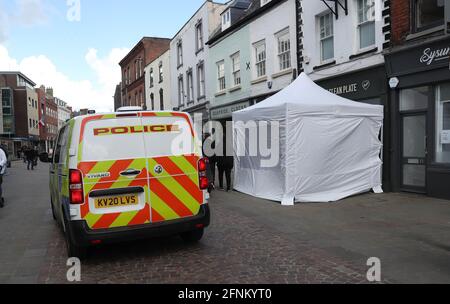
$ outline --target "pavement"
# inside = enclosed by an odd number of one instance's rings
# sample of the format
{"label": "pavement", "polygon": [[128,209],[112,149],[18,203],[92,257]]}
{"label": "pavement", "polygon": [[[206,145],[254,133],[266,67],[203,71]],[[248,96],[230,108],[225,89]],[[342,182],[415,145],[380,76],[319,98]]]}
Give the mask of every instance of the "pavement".
{"label": "pavement", "polygon": [[[367,261],[371,256],[381,259],[382,283],[450,283],[450,201],[440,200],[417,195],[392,193],[379,195],[371,194],[356,196],[337,203],[311,204],[298,204],[292,207],[284,207],[277,203],[257,199],[240,193],[215,191],[211,198],[212,223],[199,244],[187,245],[177,237],[147,240],[93,248],[81,267],[82,283],[329,283],[366,283]],[[51,217],[48,187],[48,165],[40,163],[36,171],[27,171],[22,162],[14,162],[4,179],[5,208],[0,210],[0,283],[67,283],[66,274],[69,269],[63,236]]]}

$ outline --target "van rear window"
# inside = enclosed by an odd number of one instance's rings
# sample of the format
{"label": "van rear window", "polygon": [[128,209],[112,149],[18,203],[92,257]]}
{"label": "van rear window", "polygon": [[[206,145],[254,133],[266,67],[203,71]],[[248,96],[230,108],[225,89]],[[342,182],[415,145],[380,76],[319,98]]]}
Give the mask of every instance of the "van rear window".
{"label": "van rear window", "polygon": [[85,128],[82,153],[82,157],[83,161],[93,161],[106,160],[127,159],[173,155],[193,154],[194,150],[192,143],[192,136],[189,124],[185,119],[177,117],[156,117],[128,118],[108,119],[88,122]]}

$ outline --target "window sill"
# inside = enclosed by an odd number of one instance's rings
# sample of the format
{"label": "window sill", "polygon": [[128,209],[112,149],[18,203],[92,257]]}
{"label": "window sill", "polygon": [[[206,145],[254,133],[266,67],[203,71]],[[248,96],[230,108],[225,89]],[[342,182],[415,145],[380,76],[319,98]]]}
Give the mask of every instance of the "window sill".
{"label": "window sill", "polygon": [[177,69],[179,69],[184,66],[183,65],[182,63],[177,65]]}
{"label": "window sill", "polygon": [[260,77],[251,81],[252,86],[253,85],[263,82],[267,81],[267,76],[264,76]]}
{"label": "window sill", "polygon": [[444,25],[440,25],[438,26],[427,29],[418,31],[410,34],[406,36],[406,41],[412,40],[423,37],[424,36],[430,35],[437,32],[446,30]]}
{"label": "window sill", "polygon": [[324,69],[324,68],[332,66],[336,64],[336,61],[334,60],[332,61],[324,62],[323,64],[313,67],[313,69],[314,71]]}
{"label": "window sill", "polygon": [[225,95],[227,91],[225,90],[224,90],[217,92],[215,95],[215,97],[217,97]]}
{"label": "window sill", "polygon": [[293,68],[289,68],[287,69],[286,69],[274,74],[272,74],[272,78],[276,78],[286,75],[291,74],[293,70],[291,69]]}
{"label": "window sill", "polygon": [[242,86],[241,88],[241,85],[237,85],[233,87],[228,90],[230,93],[233,92],[240,90],[241,90]]}
{"label": "window sill", "polygon": [[351,60],[357,58],[362,57],[369,54],[374,53],[378,51],[378,47],[368,47],[370,48],[365,48],[360,50],[360,51],[355,54],[349,56],[350,61]]}
{"label": "window sill", "polygon": [[204,95],[200,96],[197,98],[197,102],[198,101],[205,99],[207,97]]}

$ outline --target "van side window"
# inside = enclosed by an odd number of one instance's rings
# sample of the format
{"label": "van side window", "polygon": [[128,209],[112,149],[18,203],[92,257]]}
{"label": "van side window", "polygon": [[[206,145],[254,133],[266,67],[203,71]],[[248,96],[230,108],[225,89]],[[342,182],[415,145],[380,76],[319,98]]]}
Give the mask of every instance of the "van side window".
{"label": "van side window", "polygon": [[61,129],[59,133],[56,149],[55,150],[54,163],[57,164],[64,162],[65,159],[67,154],[66,147],[67,149],[68,133],[68,127],[66,126]]}

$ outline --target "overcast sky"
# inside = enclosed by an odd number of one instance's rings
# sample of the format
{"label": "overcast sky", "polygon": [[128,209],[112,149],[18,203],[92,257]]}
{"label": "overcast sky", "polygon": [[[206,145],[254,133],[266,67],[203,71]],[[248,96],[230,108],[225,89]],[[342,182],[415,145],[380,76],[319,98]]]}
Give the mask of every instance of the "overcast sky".
{"label": "overcast sky", "polygon": [[[171,38],[202,4],[203,0],[26,0],[0,0],[0,71],[21,71],[39,85],[43,84],[54,88],[55,94],[66,101],[76,109],[85,108],[93,108],[99,111],[111,111],[113,107],[113,96],[116,84],[120,83],[120,70],[118,63],[133,46],[144,36],[154,36]],[[79,14],[76,8],[80,2]]]}

